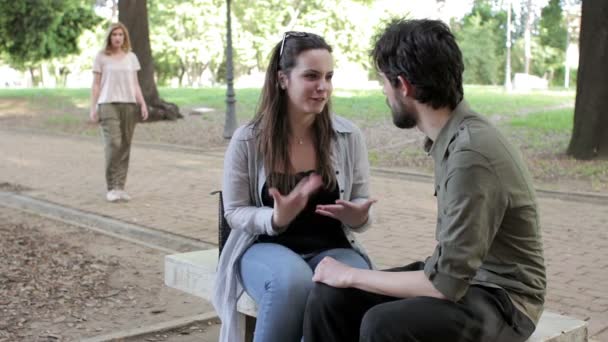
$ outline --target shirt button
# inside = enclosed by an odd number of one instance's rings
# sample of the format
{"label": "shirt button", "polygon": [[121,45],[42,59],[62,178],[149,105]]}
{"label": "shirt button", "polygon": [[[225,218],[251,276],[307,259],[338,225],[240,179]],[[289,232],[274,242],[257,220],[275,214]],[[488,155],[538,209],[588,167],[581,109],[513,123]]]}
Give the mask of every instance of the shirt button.
{"label": "shirt button", "polygon": [[339,174],[339,171],[336,171],[336,174]]}
{"label": "shirt button", "polygon": [[342,189],[339,191],[342,193],[344,193],[344,190]]}

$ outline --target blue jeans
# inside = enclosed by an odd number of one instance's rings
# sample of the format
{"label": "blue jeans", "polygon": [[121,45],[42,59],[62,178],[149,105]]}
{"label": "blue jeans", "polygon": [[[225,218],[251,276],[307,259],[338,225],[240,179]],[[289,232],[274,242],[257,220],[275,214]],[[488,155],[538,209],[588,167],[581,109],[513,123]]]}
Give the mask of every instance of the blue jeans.
{"label": "blue jeans", "polygon": [[253,342],[295,342],[301,340],[303,333],[303,318],[308,295],[313,287],[313,271],[319,262],[326,256],[330,256],[337,260],[353,267],[369,269],[369,265],[361,255],[352,249],[339,248],[325,251],[306,259],[287,248],[281,245],[273,243],[256,243],[247,249],[240,261],[240,273],[244,289],[255,301],[258,305],[258,311]]}

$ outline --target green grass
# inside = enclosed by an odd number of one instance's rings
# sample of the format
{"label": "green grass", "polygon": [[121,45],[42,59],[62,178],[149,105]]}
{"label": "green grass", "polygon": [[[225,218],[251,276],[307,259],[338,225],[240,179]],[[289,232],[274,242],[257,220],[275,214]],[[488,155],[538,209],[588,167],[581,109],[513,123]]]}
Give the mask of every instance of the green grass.
{"label": "green grass", "polygon": [[[524,112],[536,112],[544,108],[562,106],[574,103],[574,93],[570,91],[539,91],[523,93],[506,93],[502,87],[484,86],[465,86],[465,97],[473,109],[483,115],[490,116],[494,115],[511,116]],[[379,86],[377,90],[347,90],[335,89],[332,100],[333,111],[347,118],[369,121],[383,120],[390,118],[389,109]],[[225,88],[177,89],[161,88],[160,93],[163,97],[182,106],[202,105],[216,109],[220,111],[225,111]],[[248,118],[253,116],[260,94],[260,89],[236,89],[237,113],[240,118]]]}
{"label": "green grass", "polygon": [[[606,161],[578,161],[564,155],[569,141],[573,122],[574,92],[561,90],[537,91],[522,93],[506,93],[501,87],[483,86],[465,86],[465,97],[474,110],[493,119],[514,145],[521,149],[534,176],[538,181],[564,184],[573,179],[577,181],[572,186],[577,188],[584,184],[593,191],[606,191],[608,187],[608,166]],[[20,127],[24,126],[71,134],[99,135],[98,127],[87,123],[90,89],[0,89],[0,115],[6,115],[6,122]],[[374,134],[382,134],[383,125],[376,125],[390,120],[391,115],[384,96],[379,87],[371,90],[354,90],[336,89],[333,94],[333,111],[356,122]],[[200,120],[208,120],[207,126],[222,125],[226,104],[226,91],[224,87],[207,88],[159,88],[161,98],[179,105],[184,114],[195,107],[207,107],[215,110],[213,115],[201,115]],[[404,167],[423,172],[431,172],[432,164],[418,146],[408,145],[398,150],[384,150],[381,145],[369,146],[369,161],[374,165],[393,167]],[[236,89],[236,113],[241,124],[253,116],[259,99],[260,89]],[[175,135],[170,135],[166,142],[175,143]],[[154,125],[149,125],[149,134],[155,134]],[[175,125],[189,124],[183,120]],[[159,142],[167,135],[163,132]],[[173,127],[178,131],[185,128]]]}
{"label": "green grass", "polygon": [[[465,97],[473,109],[481,114],[490,116],[494,115],[509,116],[524,112],[536,112],[546,108],[561,106],[574,103],[574,93],[570,91],[553,91],[518,93],[506,93],[501,87],[485,86],[465,86]],[[335,89],[333,97],[333,111],[348,118],[369,121],[385,120],[390,117],[389,110],[386,104],[385,98],[379,85],[376,90],[345,90]],[[158,88],[161,97],[182,107],[196,107],[201,106],[213,108],[220,112],[226,111],[226,90],[222,86],[212,88]],[[90,89],[0,89],[0,98],[21,98],[36,102],[43,102],[47,105],[54,106],[60,106],[70,104],[86,105],[90,97]],[[249,118],[253,116],[258,102],[260,89],[236,89],[236,110],[239,118]]]}
{"label": "green grass", "polygon": [[75,98],[81,100],[90,98],[91,89],[83,88],[24,88],[22,89],[0,89],[0,98],[9,97],[17,97],[35,99],[49,97],[66,97]]}
{"label": "green grass", "polygon": [[502,87],[482,86],[465,86],[465,97],[473,109],[481,114],[489,116],[495,115],[506,116],[511,116],[523,113],[536,112],[549,107],[554,107],[568,105],[574,106],[574,99],[575,93],[571,91],[531,91],[523,93],[512,92],[508,94]]}
{"label": "green grass", "polygon": [[46,119],[46,123],[53,125],[77,125],[81,124],[83,119],[72,115],[67,114],[63,114],[65,115],[52,116]]}
{"label": "green grass", "polygon": [[527,115],[511,119],[510,125],[514,127],[520,127],[539,130],[546,133],[551,132],[566,133],[571,132],[573,125],[573,108],[567,108],[555,110],[543,111],[535,113],[531,113]]}
{"label": "green grass", "polygon": [[[159,94],[164,100],[175,103],[181,107],[206,107],[215,109],[223,113],[226,109],[226,88],[159,88]],[[259,89],[235,89],[236,99],[236,113],[239,118],[249,118],[253,116],[259,97]]]}

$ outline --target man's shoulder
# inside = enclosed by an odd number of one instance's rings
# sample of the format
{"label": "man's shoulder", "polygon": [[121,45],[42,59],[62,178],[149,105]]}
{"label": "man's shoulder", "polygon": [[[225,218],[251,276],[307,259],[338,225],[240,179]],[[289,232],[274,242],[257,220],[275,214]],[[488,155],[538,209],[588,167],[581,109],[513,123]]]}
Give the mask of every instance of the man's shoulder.
{"label": "man's shoulder", "polygon": [[476,113],[472,112],[464,118],[460,124],[457,131],[452,139],[450,146],[451,152],[462,151],[472,151],[477,152],[483,155],[497,153],[496,148],[502,148],[505,143],[505,139],[500,132],[490,121]]}

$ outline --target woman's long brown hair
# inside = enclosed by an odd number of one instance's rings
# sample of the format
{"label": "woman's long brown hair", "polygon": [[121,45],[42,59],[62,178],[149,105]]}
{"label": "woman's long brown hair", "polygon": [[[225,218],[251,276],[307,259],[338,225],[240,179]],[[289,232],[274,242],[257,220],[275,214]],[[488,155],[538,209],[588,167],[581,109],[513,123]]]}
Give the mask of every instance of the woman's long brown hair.
{"label": "woman's long brown hair", "polygon": [[129,33],[125,25],[120,22],[115,22],[117,23],[112,23],[108,29],[105,39],[104,53],[107,55],[111,55],[112,53],[111,36],[113,32],[117,29],[121,29],[124,35],[124,39],[122,47],[121,47],[124,52],[127,53],[131,50],[131,45],[130,40]]}
{"label": "woman's long brown hair", "polygon": [[[310,33],[298,33],[297,36],[287,36],[284,42],[282,54],[280,53],[282,42],[278,43],[273,50],[268,68],[266,72],[264,85],[261,94],[256,115],[251,122],[258,137],[258,149],[264,159],[264,165],[268,176],[267,180],[269,187],[275,187],[284,195],[294,187],[294,177],[290,177],[295,171],[290,161],[289,152],[289,139],[291,134],[287,111],[287,92],[280,87],[279,82],[278,71],[281,70],[289,77],[292,69],[296,66],[297,58],[302,52],[313,49],[323,49],[332,52],[332,48],[320,36]],[[324,186],[328,189],[332,189],[336,183],[336,179],[331,161],[331,148],[334,135],[330,113],[330,98],[320,114],[316,117],[312,127],[317,166],[316,172],[322,177]]]}

